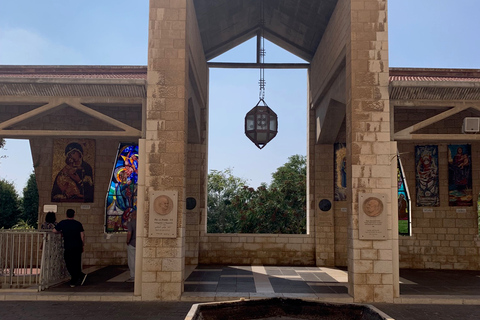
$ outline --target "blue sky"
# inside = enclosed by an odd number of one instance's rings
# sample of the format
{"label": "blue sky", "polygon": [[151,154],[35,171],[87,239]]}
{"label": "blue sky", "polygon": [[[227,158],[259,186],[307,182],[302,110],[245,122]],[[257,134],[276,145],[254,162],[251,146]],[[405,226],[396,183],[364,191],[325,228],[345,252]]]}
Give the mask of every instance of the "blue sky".
{"label": "blue sky", "polygon": [[[148,0],[83,0],[18,0],[3,1],[0,7],[0,65],[147,65],[148,14]],[[266,70],[266,90],[265,101],[279,115],[279,134],[264,149],[258,150],[243,134],[244,115],[258,103],[258,70],[234,70],[212,69],[210,76],[210,141],[209,168],[220,170],[231,168],[234,174],[248,180],[252,186],[258,186],[262,182],[270,182],[272,172],[294,154],[306,154],[306,114],[307,84],[305,70]],[[479,0],[389,0],[389,62],[391,67],[458,68],[480,69],[480,37],[478,37],[480,4]],[[27,141],[7,140],[5,154],[9,157],[0,161],[0,178],[14,182],[20,192],[33,168]],[[215,61],[255,61],[255,43],[250,41],[220,57]],[[302,61],[290,54],[277,49],[267,41],[265,62],[297,62]]]}

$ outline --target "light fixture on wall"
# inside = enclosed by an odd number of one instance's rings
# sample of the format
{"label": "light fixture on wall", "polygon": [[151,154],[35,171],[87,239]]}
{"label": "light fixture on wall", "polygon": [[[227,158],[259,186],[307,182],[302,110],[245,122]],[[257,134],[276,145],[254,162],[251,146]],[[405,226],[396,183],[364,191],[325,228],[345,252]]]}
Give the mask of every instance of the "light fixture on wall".
{"label": "light fixture on wall", "polygon": [[249,111],[245,117],[245,134],[260,150],[277,135],[278,129],[278,118],[275,112],[269,108],[264,99],[265,94],[264,66],[263,68],[265,52],[264,45],[264,36],[263,34],[265,22],[264,17],[264,1],[262,0],[261,3],[261,17],[259,33],[257,35],[259,38],[257,49],[257,57],[259,57],[260,69],[260,75],[259,84],[260,90],[259,97],[259,101],[255,107]]}

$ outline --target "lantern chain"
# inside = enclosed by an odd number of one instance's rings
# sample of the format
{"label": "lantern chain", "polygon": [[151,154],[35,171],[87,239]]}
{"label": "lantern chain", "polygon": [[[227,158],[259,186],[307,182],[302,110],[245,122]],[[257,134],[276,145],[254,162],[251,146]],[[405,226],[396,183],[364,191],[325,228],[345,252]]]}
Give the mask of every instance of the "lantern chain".
{"label": "lantern chain", "polygon": [[260,87],[259,98],[262,101],[264,101],[265,95],[265,88],[266,82],[264,76],[264,72],[265,72],[263,67],[265,54],[266,54],[264,43],[264,28],[265,24],[264,9],[264,0],[262,0],[261,3],[261,12],[260,29],[260,33],[261,41],[259,53],[260,57],[260,63],[261,65],[260,70],[259,89]]}

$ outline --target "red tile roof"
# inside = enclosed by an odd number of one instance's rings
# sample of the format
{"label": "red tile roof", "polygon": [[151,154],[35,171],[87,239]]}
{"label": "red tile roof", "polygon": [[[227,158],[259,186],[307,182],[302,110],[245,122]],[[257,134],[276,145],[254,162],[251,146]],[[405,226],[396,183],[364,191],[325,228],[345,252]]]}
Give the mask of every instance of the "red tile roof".
{"label": "red tile roof", "polygon": [[449,81],[456,82],[454,81],[469,82],[480,82],[480,78],[472,78],[450,77],[438,77],[416,76],[390,76],[390,82],[395,81],[416,81],[414,82],[421,81]]}
{"label": "red tile roof", "polygon": [[480,82],[480,70],[476,69],[454,69],[410,68],[390,68],[390,82],[395,81],[436,82],[450,81],[451,82]]}
{"label": "red tile roof", "polygon": [[0,78],[54,78],[77,79],[146,79],[147,73],[147,66],[0,66]]}
{"label": "red tile roof", "polygon": [[[0,78],[45,78],[86,79],[146,79],[147,75],[147,66],[24,66],[0,65]],[[416,68],[390,68],[390,82],[395,81],[430,82],[448,81],[453,82],[480,82],[480,70],[476,69],[438,69]]]}

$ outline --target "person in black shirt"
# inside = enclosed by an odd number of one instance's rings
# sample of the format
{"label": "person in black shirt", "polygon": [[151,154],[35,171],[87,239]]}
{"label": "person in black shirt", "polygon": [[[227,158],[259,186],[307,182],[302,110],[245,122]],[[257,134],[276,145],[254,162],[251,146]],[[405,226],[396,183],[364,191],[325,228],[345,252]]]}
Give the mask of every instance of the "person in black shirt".
{"label": "person in black shirt", "polygon": [[85,236],[83,226],[80,222],[74,219],[75,211],[69,208],[66,212],[67,219],[60,221],[53,230],[54,233],[62,233],[64,241],[64,257],[67,269],[71,276],[70,286],[74,287],[81,281],[80,285],[83,285],[88,274],[83,273],[82,270],[81,258],[85,241]]}

